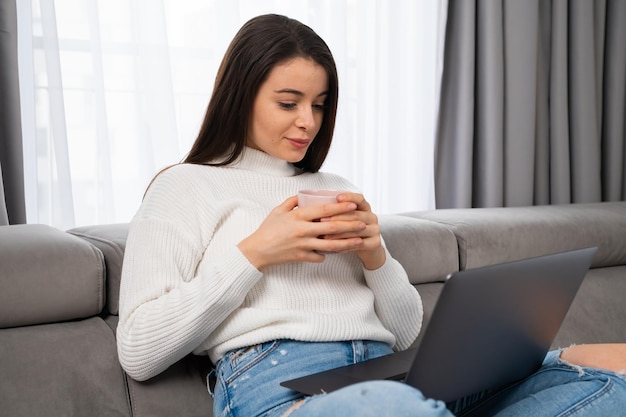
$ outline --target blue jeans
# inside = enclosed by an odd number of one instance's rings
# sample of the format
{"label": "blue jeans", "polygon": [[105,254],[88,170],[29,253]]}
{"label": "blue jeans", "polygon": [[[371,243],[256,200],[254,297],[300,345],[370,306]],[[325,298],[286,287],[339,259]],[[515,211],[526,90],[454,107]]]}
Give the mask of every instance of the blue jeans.
{"label": "blue jeans", "polygon": [[[280,382],[332,368],[347,365],[391,353],[391,348],[384,343],[367,341],[313,343],[279,340],[229,352],[218,363],[215,370],[217,381],[214,394],[214,417],[221,417],[306,417],[339,415],[344,416],[419,416],[426,417],[495,415],[500,416],[618,416],[626,407],[626,382],[622,376],[609,372],[585,369],[568,365],[558,359],[559,352],[551,352],[538,372],[511,387],[491,393],[485,393],[448,404],[424,397],[419,390],[396,381],[373,381],[356,384],[330,393],[309,397],[280,386]],[[293,406],[304,398],[304,403]]]}

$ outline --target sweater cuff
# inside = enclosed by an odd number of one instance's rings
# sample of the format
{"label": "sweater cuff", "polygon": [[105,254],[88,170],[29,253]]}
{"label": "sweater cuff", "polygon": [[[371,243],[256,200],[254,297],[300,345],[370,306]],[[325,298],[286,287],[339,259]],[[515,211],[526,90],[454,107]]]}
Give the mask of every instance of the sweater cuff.
{"label": "sweater cuff", "polygon": [[378,282],[387,282],[390,280],[395,282],[399,278],[408,280],[406,272],[400,264],[391,256],[389,252],[385,248],[386,254],[386,258],[385,263],[378,268],[373,270],[370,270],[364,267],[363,268],[365,279],[369,286]]}

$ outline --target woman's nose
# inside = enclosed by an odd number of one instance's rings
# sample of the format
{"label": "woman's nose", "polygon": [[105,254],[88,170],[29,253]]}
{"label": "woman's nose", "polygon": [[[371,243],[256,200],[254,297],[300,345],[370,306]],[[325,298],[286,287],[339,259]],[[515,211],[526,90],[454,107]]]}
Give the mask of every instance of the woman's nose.
{"label": "woman's nose", "polygon": [[316,123],[312,109],[305,109],[300,110],[296,124],[297,126],[306,130],[314,128]]}

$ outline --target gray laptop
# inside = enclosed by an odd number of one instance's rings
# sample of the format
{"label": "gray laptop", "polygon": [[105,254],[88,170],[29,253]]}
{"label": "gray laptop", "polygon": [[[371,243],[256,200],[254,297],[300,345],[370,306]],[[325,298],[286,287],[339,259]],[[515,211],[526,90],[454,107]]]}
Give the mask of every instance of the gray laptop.
{"label": "gray laptop", "polygon": [[413,349],[283,382],[282,386],[310,395],[329,392],[354,383],[376,379],[393,379],[403,381],[421,390],[425,396],[445,401],[451,401],[489,389],[493,389],[511,384],[530,375],[540,367],[590,266],[597,248],[593,247],[457,272],[448,276],[419,346]]}

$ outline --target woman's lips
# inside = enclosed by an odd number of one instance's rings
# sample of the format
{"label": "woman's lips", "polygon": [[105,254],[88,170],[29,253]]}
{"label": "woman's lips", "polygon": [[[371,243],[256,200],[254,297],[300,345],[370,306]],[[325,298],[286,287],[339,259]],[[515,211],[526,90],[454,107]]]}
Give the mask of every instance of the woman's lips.
{"label": "woman's lips", "polygon": [[310,140],[306,139],[287,138],[287,141],[294,147],[298,149],[303,149],[307,148],[310,143]]}

